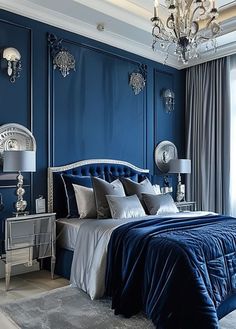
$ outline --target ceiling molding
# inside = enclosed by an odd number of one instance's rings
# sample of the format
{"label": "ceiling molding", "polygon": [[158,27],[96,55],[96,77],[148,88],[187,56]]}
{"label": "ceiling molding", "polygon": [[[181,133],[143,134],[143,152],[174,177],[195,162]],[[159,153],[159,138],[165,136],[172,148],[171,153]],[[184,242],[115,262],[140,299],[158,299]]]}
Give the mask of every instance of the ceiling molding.
{"label": "ceiling molding", "polygon": [[[127,10],[119,6],[112,0],[67,0],[69,5],[80,6],[81,9],[90,11],[93,16],[89,23],[83,17],[79,19],[72,16],[66,15],[59,11],[59,6],[55,7],[55,11],[42,5],[48,1],[41,1],[41,4],[28,0],[0,0],[0,6],[1,8],[26,17],[81,35],[144,57],[163,64],[166,56],[166,52],[157,51],[153,52],[151,46],[151,24],[149,18],[148,12],[144,7],[140,8],[140,13],[137,9],[137,5],[133,2],[129,2],[130,10]],[[216,53],[212,54],[212,51],[206,52],[202,55],[200,59],[192,61],[187,66],[178,61],[177,56],[173,55],[169,55],[166,64],[177,69],[181,69],[224,56],[236,53],[236,42],[229,42],[225,44],[221,43]],[[226,35],[231,32],[236,30],[236,16],[222,23],[222,35]],[[105,24],[105,28],[102,32],[97,30],[95,21],[98,16],[108,20],[109,24]],[[121,33],[117,27],[123,26],[125,31],[133,31],[130,33]],[[133,33],[137,29],[135,41],[132,34]],[[150,36],[150,45],[147,39],[145,36]],[[132,8],[136,8],[136,10],[131,10]],[[96,23],[104,23],[99,21]]]}

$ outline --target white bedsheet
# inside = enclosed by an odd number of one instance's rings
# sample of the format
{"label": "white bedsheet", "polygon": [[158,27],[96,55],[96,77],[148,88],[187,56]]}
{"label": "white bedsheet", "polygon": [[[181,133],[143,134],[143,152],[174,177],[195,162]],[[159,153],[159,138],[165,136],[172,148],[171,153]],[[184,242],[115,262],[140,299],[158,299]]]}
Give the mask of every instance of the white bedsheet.
{"label": "white bedsheet", "polygon": [[[93,299],[99,298],[103,296],[105,292],[105,280],[106,266],[107,250],[110,237],[114,229],[119,226],[127,223],[131,221],[131,219],[124,220],[110,219],[100,220],[94,219],[84,220],[81,224],[78,231],[71,270],[71,276],[70,281],[72,286],[78,287],[84,291]],[[173,218],[182,217],[194,217],[212,214],[208,212],[181,212],[173,215]],[[146,216],[135,220],[148,219],[154,216]],[[170,217],[169,213],[166,217]],[[156,216],[159,217],[164,217],[166,216]]]}
{"label": "white bedsheet", "polygon": [[78,232],[80,227],[84,222],[86,220],[82,220],[78,218],[62,218],[57,220],[57,245],[62,248],[68,249],[74,251],[76,243]]}

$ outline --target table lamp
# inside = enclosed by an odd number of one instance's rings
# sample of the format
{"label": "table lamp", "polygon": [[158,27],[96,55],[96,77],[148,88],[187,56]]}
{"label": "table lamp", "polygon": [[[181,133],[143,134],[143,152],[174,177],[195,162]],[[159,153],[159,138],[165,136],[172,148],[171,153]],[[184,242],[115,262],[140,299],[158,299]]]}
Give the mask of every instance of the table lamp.
{"label": "table lamp", "polygon": [[178,175],[177,194],[176,198],[177,202],[185,201],[185,185],[181,184],[181,174],[187,174],[191,173],[191,160],[187,159],[171,159],[169,162],[169,173],[177,173]]}
{"label": "table lamp", "polygon": [[24,196],[25,191],[23,187],[23,176],[20,172],[35,172],[36,168],[35,159],[35,151],[17,150],[12,150],[10,151],[4,151],[3,156],[3,172],[18,172],[17,181],[17,188],[16,190],[17,200],[15,204],[16,211],[16,215],[21,215],[25,214],[25,210],[27,206],[27,201],[23,199],[23,194]]}

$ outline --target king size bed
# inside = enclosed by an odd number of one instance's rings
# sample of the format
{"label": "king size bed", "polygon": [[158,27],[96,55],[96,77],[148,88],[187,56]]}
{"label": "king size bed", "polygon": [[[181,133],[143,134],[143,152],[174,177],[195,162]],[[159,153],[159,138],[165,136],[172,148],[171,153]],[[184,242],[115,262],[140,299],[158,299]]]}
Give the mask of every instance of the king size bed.
{"label": "king size bed", "polygon": [[[218,320],[236,308],[236,219],[207,212],[179,213],[172,202],[166,207],[161,196],[151,190],[148,170],[139,168],[127,162],[103,159],[82,161],[61,167],[52,167],[48,169],[48,211],[57,211],[57,257],[56,272],[71,279],[71,284],[84,290],[92,299],[99,298],[105,295],[110,297],[115,314],[120,314],[129,317],[142,310],[158,329],[219,329]],[[114,191],[121,188],[121,180],[126,194],[121,196]],[[92,194],[95,198],[96,214],[92,205]],[[103,205],[106,198],[108,209]],[[79,206],[75,209],[76,201]]]}

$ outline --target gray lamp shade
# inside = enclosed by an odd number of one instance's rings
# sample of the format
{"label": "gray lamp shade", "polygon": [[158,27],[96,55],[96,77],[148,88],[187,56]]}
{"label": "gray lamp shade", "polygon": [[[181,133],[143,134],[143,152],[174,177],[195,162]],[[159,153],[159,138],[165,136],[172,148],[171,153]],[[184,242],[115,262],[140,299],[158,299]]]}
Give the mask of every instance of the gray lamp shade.
{"label": "gray lamp shade", "polygon": [[187,159],[174,159],[170,160],[168,164],[169,164],[169,173],[183,173],[187,174],[191,173],[191,160]]}
{"label": "gray lamp shade", "polygon": [[4,151],[3,156],[3,172],[19,172],[17,171],[26,172],[35,172],[36,170],[35,151],[30,151],[12,150],[10,151]]}

